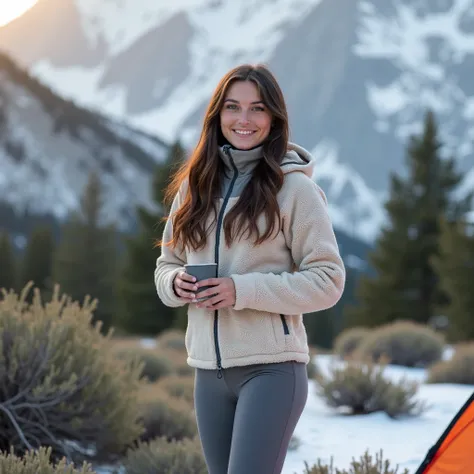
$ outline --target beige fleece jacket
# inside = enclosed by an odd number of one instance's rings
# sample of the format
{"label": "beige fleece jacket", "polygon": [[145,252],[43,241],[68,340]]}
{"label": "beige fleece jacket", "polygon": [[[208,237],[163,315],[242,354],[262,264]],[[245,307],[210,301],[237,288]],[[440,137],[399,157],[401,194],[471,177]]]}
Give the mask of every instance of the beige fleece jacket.
{"label": "beige fleece jacket", "polygon": [[[322,190],[312,179],[314,161],[308,151],[293,143],[289,143],[288,151],[281,165],[285,175],[283,187],[277,196],[281,211],[282,225],[275,237],[258,246],[245,239],[236,240],[228,249],[223,233],[216,232],[218,226],[214,225],[205,249],[196,252],[191,249],[174,249],[164,246],[156,264],[155,281],[158,295],[165,305],[177,307],[187,304],[173,291],[173,280],[185,263],[205,263],[218,261],[218,277],[232,277],[236,291],[235,306],[216,311],[198,307],[190,302],[188,310],[188,322],[185,340],[189,366],[206,369],[218,369],[252,364],[291,361],[309,363],[309,351],[302,314],[324,310],[335,305],[342,295],[345,281],[345,271],[327,209],[327,200]],[[239,192],[251,176],[251,172],[261,154],[261,148],[249,151],[221,148],[220,155],[230,170],[229,178],[218,205],[219,216],[223,218],[237,200]],[[185,190],[184,185],[172,203],[171,214],[180,206]],[[171,238],[173,230],[171,218],[165,227],[163,237],[166,242]]]}

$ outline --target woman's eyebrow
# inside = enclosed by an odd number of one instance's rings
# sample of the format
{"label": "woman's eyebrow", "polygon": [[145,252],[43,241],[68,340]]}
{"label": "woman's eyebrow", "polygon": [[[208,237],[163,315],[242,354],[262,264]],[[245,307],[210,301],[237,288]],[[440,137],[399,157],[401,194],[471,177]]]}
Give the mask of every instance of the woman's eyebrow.
{"label": "woman's eyebrow", "polygon": [[[239,101],[231,98],[227,98],[226,100],[225,98],[225,102],[227,101],[235,103],[239,103]],[[263,105],[263,101],[261,100],[257,100],[259,101],[254,101],[250,103],[253,104],[257,104],[262,103]]]}

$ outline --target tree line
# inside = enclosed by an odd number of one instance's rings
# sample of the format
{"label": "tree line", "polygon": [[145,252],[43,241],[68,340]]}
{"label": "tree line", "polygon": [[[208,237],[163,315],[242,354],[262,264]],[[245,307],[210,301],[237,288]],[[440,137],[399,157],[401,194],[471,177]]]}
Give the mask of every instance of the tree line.
{"label": "tree line", "polygon": [[15,252],[11,237],[4,231],[0,233],[0,288],[20,290],[30,281],[39,289],[44,300],[48,299],[57,283],[61,291],[81,303],[87,295],[98,300],[93,323],[100,320],[104,331],[114,326],[116,332],[146,335],[155,335],[170,327],[184,328],[185,320],[184,310],[169,308],[163,305],[157,295],[153,279],[155,264],[161,250],[153,246],[163,231],[163,218],[166,212],[163,206],[163,192],[172,171],[184,158],[184,150],[178,141],[170,149],[167,159],[156,167],[152,181],[153,208],[137,207],[137,229],[128,235],[121,234],[114,223],[106,223],[103,215],[103,196],[100,176],[96,173],[91,173],[83,194],[78,211],[71,214],[61,227],[59,239],[55,239],[51,226],[45,225],[36,227],[30,234],[25,248],[21,253]]}
{"label": "tree line", "polygon": [[[456,341],[474,338],[474,292],[470,289],[474,277],[474,224],[468,218],[473,202],[472,195],[457,197],[463,174],[456,170],[456,158],[444,158],[434,113],[427,111],[422,132],[411,137],[406,147],[406,173],[402,176],[392,173],[389,197],[385,205],[387,218],[369,255],[369,272],[356,278],[349,269],[345,295],[335,307],[320,313],[304,315],[310,342],[330,348],[337,333],[346,328],[356,326],[373,327],[399,320],[410,320],[431,325],[446,331],[451,339]],[[154,264],[161,251],[153,245],[161,235],[167,210],[163,207],[163,192],[171,173],[186,158],[182,146],[177,141],[170,149],[167,159],[156,167],[151,188],[154,206],[152,210],[140,206],[137,210],[137,229],[133,234],[123,237],[112,224],[104,224],[101,214],[103,206],[100,179],[98,175],[92,173],[82,197],[80,208],[62,226],[58,243],[49,226],[38,227],[29,236],[26,247],[20,256],[15,254],[11,241],[5,231],[0,236],[0,287],[20,290],[31,279],[46,299],[56,283],[73,299],[82,301],[87,294],[98,300],[98,307],[94,317],[102,322],[105,331],[112,326],[119,332],[143,335],[155,335],[170,327],[186,328],[186,308],[166,308],[158,298],[153,281]]]}

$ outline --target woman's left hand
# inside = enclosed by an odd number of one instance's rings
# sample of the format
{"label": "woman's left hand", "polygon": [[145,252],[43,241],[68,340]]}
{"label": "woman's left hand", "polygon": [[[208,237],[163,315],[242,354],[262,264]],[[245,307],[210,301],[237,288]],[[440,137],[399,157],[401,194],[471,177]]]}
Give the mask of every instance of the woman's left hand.
{"label": "woman's left hand", "polygon": [[[200,281],[196,283],[198,289],[205,286],[210,286],[213,288],[209,288],[201,292],[196,292],[196,299],[192,301],[199,308],[204,308],[219,309],[234,306],[236,301],[236,292],[234,283],[232,279],[227,277],[222,278],[213,278]],[[197,298],[209,298],[204,301],[197,302]]]}

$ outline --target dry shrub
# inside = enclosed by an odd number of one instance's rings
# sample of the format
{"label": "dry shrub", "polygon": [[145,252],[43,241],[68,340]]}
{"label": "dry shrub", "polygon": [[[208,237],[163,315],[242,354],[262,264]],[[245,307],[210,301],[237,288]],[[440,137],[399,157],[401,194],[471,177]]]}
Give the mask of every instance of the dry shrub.
{"label": "dry shrub", "polygon": [[0,450],[7,451],[12,447],[17,456],[45,445],[52,448],[51,455],[54,460],[67,456],[70,460],[105,458],[120,454],[137,439],[142,430],[136,398],[141,386],[140,377],[141,367],[116,359],[110,340],[111,333],[106,337],[101,334],[100,324],[92,326],[91,322],[95,303],[86,298],[82,306],[63,295],[59,296],[59,287],[55,287],[51,301],[43,305],[39,291],[35,291],[32,305],[26,303],[29,284],[19,296],[13,292],[3,292],[0,304]]}
{"label": "dry shrub", "polygon": [[331,460],[330,464],[325,464],[319,459],[316,464],[310,468],[306,462],[304,474],[409,474],[408,468],[400,472],[399,473],[398,466],[392,468],[389,461],[383,459],[383,452],[381,451],[377,454],[374,460],[367,450],[362,457],[358,460],[353,459],[349,468],[349,470],[343,469],[344,470],[335,469]]}
{"label": "dry shrub", "polygon": [[369,358],[375,362],[385,358],[392,364],[409,367],[426,367],[440,360],[442,356],[445,343],[443,337],[428,326],[408,321],[400,321],[378,327],[365,337],[355,354],[361,359],[365,359]]}
{"label": "dry shrub", "polygon": [[456,349],[453,356],[450,360],[441,361],[433,365],[429,370],[427,382],[430,383],[444,383],[461,384],[474,385],[474,343],[465,343],[459,345]]}
{"label": "dry shrub", "polygon": [[367,336],[370,332],[369,328],[359,327],[353,327],[345,330],[339,334],[336,338],[334,342],[334,353],[338,355],[343,359],[345,359],[352,356],[354,352],[358,349],[361,343]]}
{"label": "dry shrub", "polygon": [[193,438],[197,433],[197,427],[195,418],[190,404],[183,398],[176,398],[168,394],[157,384],[151,384],[141,390],[139,398],[139,404],[141,412],[141,420],[145,428],[145,432],[140,437],[140,441],[148,441],[154,438],[165,437],[169,440],[175,439],[180,440],[186,438]]}
{"label": "dry shrub", "polygon": [[161,378],[172,374],[174,370],[173,363],[168,355],[158,350],[150,349],[139,347],[132,347],[128,348],[120,348],[115,350],[115,353],[118,358],[123,360],[134,361],[141,363],[143,367],[142,372],[142,376],[146,378],[149,382],[154,382]]}
{"label": "dry shrub", "polygon": [[27,451],[23,457],[19,457],[14,454],[12,450],[8,454],[0,453],[0,474],[96,474],[86,462],[79,468],[75,468],[73,464],[68,465],[65,458],[64,458],[56,464],[51,463],[51,448],[42,447],[37,451]]}
{"label": "dry shrub", "polygon": [[365,414],[382,411],[392,418],[407,415],[417,415],[424,409],[424,405],[414,400],[419,384],[402,379],[397,384],[384,376],[384,366],[377,366],[373,364],[368,364],[352,361],[341,367],[333,367],[328,376],[318,374],[319,393],[330,407],[349,409],[351,414]]}
{"label": "dry shrub", "polygon": [[187,360],[187,352],[179,350],[171,349],[161,349],[160,352],[163,356],[167,357],[172,365],[172,369],[175,374],[186,377],[190,376],[194,376],[195,372],[194,368],[188,365]]}
{"label": "dry shrub", "polygon": [[315,364],[313,359],[311,357],[311,359],[307,365],[307,370],[308,378],[311,379],[315,379],[318,375],[317,365]]}
{"label": "dry shrub", "polygon": [[158,346],[166,350],[168,349],[180,351],[186,351],[185,342],[185,332],[177,329],[169,329],[160,333],[160,334],[157,338],[157,342]]}
{"label": "dry shrub", "polygon": [[169,395],[176,398],[183,399],[187,402],[192,406],[194,403],[194,377],[187,377],[175,375],[165,377],[160,380],[157,385],[160,388]]}
{"label": "dry shrub", "polygon": [[147,443],[140,443],[137,448],[128,452],[124,464],[124,474],[208,474],[201,446],[197,439],[184,439],[180,441],[170,441],[165,438],[159,438]]}
{"label": "dry shrub", "polygon": [[112,337],[111,339],[111,343],[114,349],[118,351],[122,350],[131,349],[135,349],[140,347],[140,338],[130,337]]}

